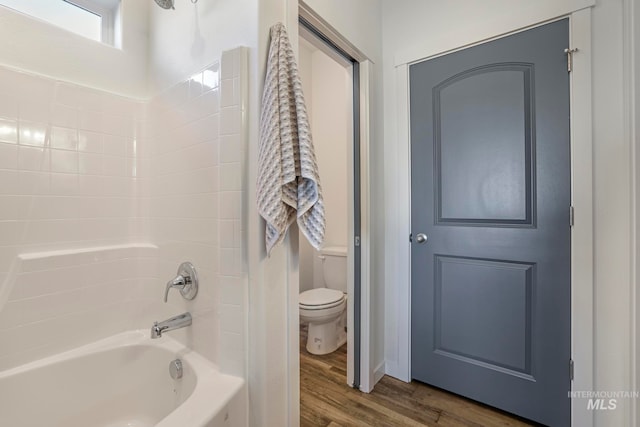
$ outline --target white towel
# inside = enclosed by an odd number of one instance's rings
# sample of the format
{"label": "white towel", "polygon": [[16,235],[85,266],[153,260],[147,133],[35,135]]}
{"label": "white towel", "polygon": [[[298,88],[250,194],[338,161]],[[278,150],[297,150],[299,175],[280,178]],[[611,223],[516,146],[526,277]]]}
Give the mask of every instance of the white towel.
{"label": "white towel", "polygon": [[266,247],[268,255],[276,244],[283,240],[289,226],[297,219],[300,230],[314,248],[321,249],[324,240],[325,224],[323,199],[313,144],[300,80],[292,49],[284,25],[276,24],[270,30],[271,40],[269,51],[260,122],[260,141],[257,186],[257,203],[259,212],[266,222]]}

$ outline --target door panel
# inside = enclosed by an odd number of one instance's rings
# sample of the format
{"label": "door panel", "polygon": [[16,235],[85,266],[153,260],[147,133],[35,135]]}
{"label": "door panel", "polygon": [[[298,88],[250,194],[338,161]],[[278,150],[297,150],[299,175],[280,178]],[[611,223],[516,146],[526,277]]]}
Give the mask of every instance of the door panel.
{"label": "door panel", "polygon": [[[468,362],[499,370],[508,370],[531,375],[531,346],[531,283],[533,266],[529,264],[454,257],[436,256],[435,299],[435,352],[456,358],[463,358]],[[465,307],[465,311],[459,311],[459,307]],[[467,304],[469,299],[473,300],[473,304]]]}
{"label": "door panel", "polygon": [[412,377],[417,379],[542,423],[557,426],[570,425],[569,376],[570,344],[570,184],[569,83],[564,50],[568,45],[568,20],[564,20],[410,66],[410,110],[411,126],[412,232],[428,234],[426,243],[412,242]]}
{"label": "door panel", "polygon": [[[531,74],[530,65],[504,64],[495,64],[463,73],[434,88],[434,141],[436,153],[438,204],[439,213],[438,221],[476,223],[499,222],[530,223],[531,208],[530,177],[531,167],[530,162],[531,136],[530,100]],[[499,157],[494,156],[495,151],[501,153]],[[523,104],[528,111],[523,114]]]}

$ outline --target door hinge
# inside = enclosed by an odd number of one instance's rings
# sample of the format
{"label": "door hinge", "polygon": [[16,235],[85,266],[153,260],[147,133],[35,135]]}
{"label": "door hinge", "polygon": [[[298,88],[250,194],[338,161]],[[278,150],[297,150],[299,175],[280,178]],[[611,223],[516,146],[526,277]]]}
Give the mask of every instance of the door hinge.
{"label": "door hinge", "polygon": [[572,72],[573,56],[574,53],[578,52],[578,48],[570,49],[572,48],[567,48],[563,50],[565,51],[564,52],[567,56],[567,68],[568,72]]}
{"label": "door hinge", "polygon": [[569,211],[569,224],[571,228],[572,226],[573,228],[575,219],[574,212],[574,207],[572,206],[570,206]]}
{"label": "door hinge", "polygon": [[570,358],[569,366],[570,380],[573,381],[574,379],[574,361],[571,359]]}
{"label": "door hinge", "polygon": [[359,247],[361,243],[361,241],[360,236],[355,236],[354,243],[355,247]]}

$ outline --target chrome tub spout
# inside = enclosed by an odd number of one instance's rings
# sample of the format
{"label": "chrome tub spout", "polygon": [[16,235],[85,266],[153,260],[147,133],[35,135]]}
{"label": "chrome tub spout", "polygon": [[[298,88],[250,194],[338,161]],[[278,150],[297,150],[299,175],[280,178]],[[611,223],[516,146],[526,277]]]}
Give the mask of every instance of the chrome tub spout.
{"label": "chrome tub spout", "polygon": [[190,313],[187,312],[182,314],[175,316],[161,322],[155,322],[151,329],[151,338],[156,339],[162,337],[162,334],[169,331],[186,327],[192,325],[192,317]]}

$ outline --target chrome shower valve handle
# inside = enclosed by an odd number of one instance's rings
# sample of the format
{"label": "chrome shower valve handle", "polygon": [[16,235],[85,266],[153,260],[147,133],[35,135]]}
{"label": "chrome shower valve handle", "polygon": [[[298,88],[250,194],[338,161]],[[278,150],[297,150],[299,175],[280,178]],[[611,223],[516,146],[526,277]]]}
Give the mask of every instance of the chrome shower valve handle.
{"label": "chrome shower valve handle", "polygon": [[165,304],[168,300],[168,296],[169,292],[172,288],[179,289],[181,292],[187,284],[187,280],[181,275],[178,275],[177,277],[169,281],[166,286],[164,297],[164,300]]}
{"label": "chrome shower valve handle", "polygon": [[179,267],[175,278],[167,282],[164,297],[164,302],[168,302],[168,297],[169,291],[173,288],[178,289],[185,300],[193,300],[197,294],[198,290],[198,280],[195,268],[190,262],[183,262]]}

